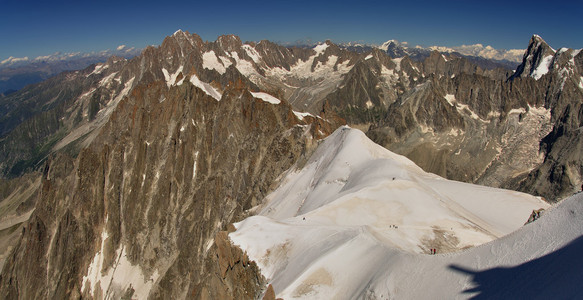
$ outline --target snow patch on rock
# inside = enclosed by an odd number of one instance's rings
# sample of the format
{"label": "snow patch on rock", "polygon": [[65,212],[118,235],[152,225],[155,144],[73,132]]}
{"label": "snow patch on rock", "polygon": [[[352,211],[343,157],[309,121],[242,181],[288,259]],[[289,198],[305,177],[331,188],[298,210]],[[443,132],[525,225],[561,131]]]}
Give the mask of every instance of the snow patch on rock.
{"label": "snow patch on rock", "polygon": [[293,111],[294,115],[300,120],[302,120],[306,117],[311,116],[309,117],[313,117],[315,118],[312,114],[305,112],[301,112]]}
{"label": "snow patch on rock", "polygon": [[444,97],[448,103],[452,106],[456,106],[455,105],[456,98],[455,100],[455,95],[451,94],[448,94]]}
{"label": "snow patch on rock", "polygon": [[152,287],[160,276],[157,270],[153,272],[150,276],[146,276],[139,265],[132,265],[128,259],[125,247],[122,247],[116,251],[116,258],[113,266],[108,268],[106,272],[103,271],[104,263],[104,246],[106,241],[109,236],[104,228],[101,236],[102,240],[100,250],[95,254],[94,258],[88,268],[87,275],[83,277],[83,281],[81,290],[83,291],[88,288],[91,295],[94,296],[96,291],[101,290],[100,294],[106,296],[103,298],[111,298],[120,297],[128,288],[132,288],[134,292],[133,296],[139,299],[146,299]]}
{"label": "snow patch on rock", "polygon": [[175,72],[171,74],[164,68],[162,68],[162,72],[163,74],[168,88],[170,88],[172,85],[177,84],[176,80],[178,76],[182,71],[183,70],[183,66],[180,66]]}
{"label": "snow patch on rock", "polygon": [[206,52],[202,54],[203,62],[203,68],[211,70],[215,70],[221,74],[221,75],[225,73],[227,68],[230,64],[228,65],[224,65],[225,62],[222,58],[220,62],[219,59],[213,50]]}
{"label": "snow patch on rock", "polygon": [[190,82],[195,86],[199,88],[205,92],[208,95],[212,97],[218,101],[220,100],[222,96],[220,92],[216,90],[213,86],[208,83],[202,82],[196,75],[192,75],[190,78]]}
{"label": "snow patch on rock", "polygon": [[540,79],[543,75],[547,74],[552,61],[554,56],[553,55],[549,55],[543,58],[543,59],[537,67],[532,73],[531,76],[536,80]]}
{"label": "snow patch on rock", "polygon": [[253,97],[258,98],[266,102],[273,104],[280,104],[281,102],[282,101],[266,93],[260,92],[252,92]]}

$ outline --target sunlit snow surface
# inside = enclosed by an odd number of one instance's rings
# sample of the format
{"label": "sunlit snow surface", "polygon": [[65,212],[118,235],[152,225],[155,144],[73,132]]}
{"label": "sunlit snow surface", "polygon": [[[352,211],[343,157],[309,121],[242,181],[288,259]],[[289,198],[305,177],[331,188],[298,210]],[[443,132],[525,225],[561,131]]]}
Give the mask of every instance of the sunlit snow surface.
{"label": "sunlit snow surface", "polygon": [[537,80],[541,78],[544,75],[548,73],[552,60],[554,56],[550,55],[543,58],[543,59],[537,67],[532,73],[532,77]]}
{"label": "sunlit snow surface", "polygon": [[126,289],[130,288],[134,289],[134,297],[138,299],[146,299],[153,285],[159,277],[157,270],[149,277],[145,275],[139,265],[133,265],[128,259],[125,247],[116,250],[114,265],[103,271],[104,261],[104,246],[106,241],[109,236],[105,228],[102,233],[101,247],[100,251],[95,254],[94,258],[88,268],[87,275],[83,277],[82,287],[82,291],[88,290],[93,297],[95,291],[99,289],[101,294],[105,299],[116,298],[115,295],[123,293]]}
{"label": "sunlit snow surface", "polygon": [[226,68],[230,66],[230,61],[221,57],[221,61],[220,62],[213,50],[206,52],[202,54],[203,62],[203,68],[211,70],[215,70],[221,74],[223,74],[226,72]]}
{"label": "sunlit snow surface", "polygon": [[281,101],[278,99],[266,93],[260,92],[252,92],[253,97],[258,98],[266,102],[273,104],[279,104]]}
{"label": "sunlit snow surface", "polygon": [[[525,223],[533,209],[547,208],[548,204],[530,195],[451,181],[425,172],[404,157],[393,153],[373,143],[360,131],[344,127],[339,129],[320,145],[303,169],[289,172],[276,190],[267,197],[267,203],[258,216],[249,217],[236,225],[237,231],[229,235],[236,245],[240,245],[259,266],[263,274],[274,287],[278,297],[286,299],[299,298],[352,298],[374,294],[376,299],[389,294],[408,296],[407,292],[392,284],[402,278],[394,274],[401,269],[409,269],[405,261],[424,260],[417,268],[430,268],[432,272],[450,272],[442,256],[428,255],[430,248],[437,248],[439,253],[449,252],[483,244],[513,232]],[[444,295],[454,296],[459,290],[458,286]],[[440,271],[430,262],[441,261]],[[429,290],[418,295],[428,297],[433,294]],[[467,251],[447,257],[463,256]],[[422,277],[423,273],[411,272]]]}
{"label": "sunlit snow surface", "polygon": [[208,83],[202,82],[196,75],[192,75],[190,79],[190,82],[195,86],[199,88],[205,92],[208,95],[212,97],[217,100],[220,100],[222,96],[220,92],[218,91]]}

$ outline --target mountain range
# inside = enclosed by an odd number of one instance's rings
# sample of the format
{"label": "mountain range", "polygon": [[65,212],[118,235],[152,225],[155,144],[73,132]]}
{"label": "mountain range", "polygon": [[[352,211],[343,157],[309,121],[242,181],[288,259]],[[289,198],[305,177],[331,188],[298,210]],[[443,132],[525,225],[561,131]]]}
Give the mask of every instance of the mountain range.
{"label": "mountain range", "polygon": [[[406,264],[417,259],[444,274],[445,266],[460,264],[479,281],[479,274],[466,268],[496,267],[505,262],[516,264],[550,255],[573,240],[579,232],[566,230],[559,240],[525,238],[532,230],[552,236],[577,222],[580,200],[569,200],[539,220],[522,228],[534,210],[545,209],[578,191],[583,173],[582,141],[583,115],[583,55],[580,50],[550,48],[539,35],[532,37],[519,65],[514,69],[498,67],[499,62],[477,63],[476,59],[452,52],[418,51],[389,42],[385,48],[337,45],[329,41],[310,47],[286,47],[267,41],[243,43],[236,35],[226,35],[207,43],[197,35],[178,30],[158,47],[150,46],[131,59],[115,56],[77,71],[67,71],[0,97],[0,218],[1,298],[158,298],[245,299],[265,296],[306,297],[336,293],[350,297],[422,296],[393,288],[406,280],[394,274],[408,274],[426,283],[430,277],[405,273]],[[338,267],[347,259],[367,265],[353,282],[337,274],[355,271]],[[541,248],[533,253],[519,252],[510,261],[495,252],[518,244]],[[429,263],[428,249],[456,253]],[[450,296],[470,286],[452,285],[442,296]],[[486,265],[467,263],[476,255],[488,261]],[[565,270],[576,278],[582,278],[573,268]],[[373,253],[370,260],[358,260],[367,253]]]}
{"label": "mountain range", "polygon": [[[142,49],[121,45],[114,50],[106,50],[98,52],[83,53],[79,52],[71,53],[56,53],[31,59],[27,57],[10,57],[0,61],[0,94],[8,94],[20,89],[26,85],[39,82],[64,71],[71,71],[83,69],[92,64],[105,62],[109,57],[114,56],[129,58],[139,55]],[[521,49],[501,50],[479,44],[471,45],[464,45],[452,48],[439,46],[424,47],[418,46],[411,48],[405,43],[401,43],[395,40],[390,40],[380,45],[368,45],[352,43],[339,44],[340,47],[353,51],[364,52],[377,48],[385,51],[394,58],[406,56],[416,59],[426,58],[432,50],[464,56],[482,67],[489,68],[501,67],[511,69],[515,68],[525,50]],[[297,44],[296,46],[310,48],[316,44]]]}
{"label": "mountain range", "polygon": [[0,61],[0,94],[8,94],[16,91],[27,85],[37,83],[47,79],[64,71],[71,71],[83,69],[92,64],[105,62],[110,56],[117,56],[127,58],[131,58],[139,54],[142,50],[131,47],[129,48],[123,45],[114,50],[106,50],[98,52],[84,53],[77,52],[73,53],[56,53],[31,59],[27,57],[10,57]]}

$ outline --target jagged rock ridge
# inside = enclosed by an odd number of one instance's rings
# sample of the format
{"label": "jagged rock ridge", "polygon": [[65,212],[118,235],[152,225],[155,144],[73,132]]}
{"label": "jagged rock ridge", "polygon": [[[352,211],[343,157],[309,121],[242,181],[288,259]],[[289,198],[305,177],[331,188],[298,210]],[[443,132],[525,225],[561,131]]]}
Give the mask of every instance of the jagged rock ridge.
{"label": "jagged rock ridge", "polygon": [[[100,110],[103,122],[80,136],[85,145],[76,158],[61,151],[47,161],[36,206],[4,267],[0,281],[2,298],[94,298],[111,297],[212,298],[229,295],[235,298],[252,298],[262,287],[257,272],[240,253],[224,258],[225,245],[216,248],[213,241],[216,234],[260,201],[280,174],[310,152],[314,139],[325,136],[341,123],[327,107],[319,117],[294,111],[288,103],[263,93],[249,92],[257,89],[233,68],[224,72],[200,68],[202,74],[178,64],[192,58],[191,65],[196,65],[196,55],[184,55],[174,60],[160,58],[179,54],[184,47],[196,47],[197,41],[193,36],[184,34],[184,38],[168,38],[159,49],[147,48],[143,55],[124,64],[121,69],[106,76],[101,81],[120,82],[130,89],[116,96],[115,103]],[[221,39],[207,47],[230,47]]]}
{"label": "jagged rock ridge", "polygon": [[[368,135],[376,141],[394,151],[406,155],[427,170],[452,179],[525,191],[543,196],[550,201],[557,201],[579,189],[581,184],[582,162],[577,150],[580,145],[581,105],[583,94],[581,59],[581,51],[563,48],[555,52],[538,36],[533,36],[521,66],[504,81],[497,75],[474,73],[464,71],[447,76],[430,76],[402,96],[390,106]],[[431,65],[439,67],[440,63],[435,58],[424,61]]]}

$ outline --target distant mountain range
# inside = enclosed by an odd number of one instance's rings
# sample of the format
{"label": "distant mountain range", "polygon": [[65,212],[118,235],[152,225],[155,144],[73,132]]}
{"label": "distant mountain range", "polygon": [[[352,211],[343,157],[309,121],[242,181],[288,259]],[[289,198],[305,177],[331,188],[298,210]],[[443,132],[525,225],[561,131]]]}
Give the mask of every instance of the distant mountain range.
{"label": "distant mountain range", "polygon": [[[406,56],[415,61],[421,61],[430,56],[432,51],[437,51],[441,53],[463,57],[483,68],[487,69],[502,68],[510,70],[514,70],[522,60],[525,49],[512,49],[508,50],[502,49],[496,49],[490,46],[483,46],[482,44],[466,45],[455,47],[433,46],[426,47],[418,46],[410,47],[407,42],[402,42],[392,39],[380,45],[350,42],[337,44],[340,48],[359,53],[369,52],[375,48],[384,51],[393,58],[400,58]],[[286,46],[291,46],[303,48],[311,48],[318,44],[310,41],[304,43],[286,44]]]}
{"label": "distant mountain range", "polygon": [[106,50],[98,52],[84,53],[79,52],[71,53],[55,53],[50,55],[33,58],[23,57],[24,58],[10,57],[0,62],[0,94],[8,94],[20,89],[29,84],[37,83],[62,72],[83,69],[92,64],[104,62],[111,56],[117,56],[125,58],[130,58],[139,54],[142,49],[130,48],[123,45],[114,50]]}
{"label": "distant mountain range", "polygon": [[[33,58],[25,57],[10,57],[0,62],[0,94],[8,94],[20,89],[26,85],[39,82],[64,71],[79,70],[95,63],[105,62],[111,56],[117,56],[125,58],[130,58],[140,54],[141,49],[121,45],[117,49],[86,53],[77,52],[73,53],[55,53],[50,55]],[[498,67],[511,70],[515,68],[523,57],[524,49],[499,50],[488,46],[484,47],[482,44],[466,45],[451,48],[439,46],[423,47],[419,46],[409,47],[408,43],[390,40],[380,45],[371,45],[356,43],[350,43],[338,44],[341,48],[361,53],[369,51],[375,47],[385,51],[395,59],[406,55],[415,60],[421,60],[427,58],[432,51],[436,50],[443,53],[456,54],[467,58],[483,68],[490,69]],[[317,44],[309,41],[302,44],[294,44],[293,47],[311,48]],[[291,43],[286,46],[292,47]]]}

